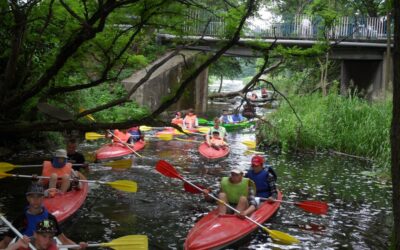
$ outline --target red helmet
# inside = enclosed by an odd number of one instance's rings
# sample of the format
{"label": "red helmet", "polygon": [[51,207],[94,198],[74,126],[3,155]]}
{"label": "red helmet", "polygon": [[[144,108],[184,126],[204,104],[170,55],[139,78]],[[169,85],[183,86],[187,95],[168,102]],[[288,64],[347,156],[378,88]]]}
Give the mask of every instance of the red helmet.
{"label": "red helmet", "polygon": [[264,161],[264,157],[263,157],[259,155],[256,155],[252,157],[251,164],[254,165],[263,165]]}

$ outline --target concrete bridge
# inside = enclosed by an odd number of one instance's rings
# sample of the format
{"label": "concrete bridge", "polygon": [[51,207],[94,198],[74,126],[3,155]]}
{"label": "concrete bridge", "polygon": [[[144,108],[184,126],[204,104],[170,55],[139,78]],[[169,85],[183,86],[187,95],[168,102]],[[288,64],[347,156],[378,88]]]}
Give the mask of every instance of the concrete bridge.
{"label": "concrete bridge", "polygon": [[[296,46],[305,48],[310,47],[318,42],[323,28],[332,46],[329,55],[329,59],[341,61],[341,89],[344,93],[351,83],[365,92],[368,98],[373,99],[383,96],[388,86],[384,83],[393,78],[390,68],[392,58],[387,56],[388,48],[388,33],[386,17],[342,17],[337,19],[329,29],[321,27],[322,18],[301,15],[285,19],[279,18],[274,22],[269,22],[264,25],[248,23],[246,31],[240,42],[254,41],[275,42],[287,47]],[[147,105],[153,110],[160,104],[159,95],[170,92],[175,82],[182,76],[183,66],[187,62],[181,57],[176,57],[173,61],[157,70],[145,85],[132,97],[141,104]],[[202,12],[191,12],[192,22],[185,27],[187,40],[196,40],[202,36],[202,46],[188,47],[193,52],[185,51],[189,64],[195,62],[196,50],[207,51],[216,51],[216,44],[221,41],[220,36],[224,31],[224,20]],[[185,96],[186,100],[182,100],[173,108],[180,109],[195,107],[197,112],[205,111],[207,103],[208,72],[203,72],[199,77]],[[259,56],[256,52],[245,46],[238,45],[226,52],[225,56],[255,57]],[[124,81],[125,85],[128,89],[135,84],[136,79],[141,79],[145,71],[136,73]],[[173,40],[174,36],[159,33],[158,38],[161,43],[167,43]]]}

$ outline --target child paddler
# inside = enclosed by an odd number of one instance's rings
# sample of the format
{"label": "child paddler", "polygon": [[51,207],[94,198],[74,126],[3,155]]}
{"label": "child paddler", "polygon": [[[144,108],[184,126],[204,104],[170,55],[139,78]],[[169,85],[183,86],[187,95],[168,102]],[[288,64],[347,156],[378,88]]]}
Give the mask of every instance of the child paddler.
{"label": "child paddler", "polygon": [[[43,186],[37,183],[33,183],[28,189],[26,193],[26,198],[29,204],[25,209],[22,215],[18,217],[12,223],[16,229],[24,235],[30,237],[34,236],[38,222],[45,220],[52,221],[55,229],[54,236],[57,236],[60,241],[64,244],[76,244],[66,236],[61,230],[56,219],[43,205],[44,195],[44,191]],[[16,236],[14,232],[10,229],[4,236],[0,244],[0,249],[6,248],[12,240]],[[87,243],[83,242],[80,242],[80,249],[86,249]]]}

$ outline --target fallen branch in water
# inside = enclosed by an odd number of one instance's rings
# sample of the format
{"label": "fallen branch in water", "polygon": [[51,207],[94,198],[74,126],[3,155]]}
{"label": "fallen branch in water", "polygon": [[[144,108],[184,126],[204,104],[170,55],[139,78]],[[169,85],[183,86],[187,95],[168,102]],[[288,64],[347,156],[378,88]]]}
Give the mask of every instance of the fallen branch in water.
{"label": "fallen branch in water", "polygon": [[329,150],[330,153],[333,153],[338,155],[342,155],[354,158],[360,159],[362,160],[371,161],[371,159],[366,157],[358,156],[345,153],[333,150]]}

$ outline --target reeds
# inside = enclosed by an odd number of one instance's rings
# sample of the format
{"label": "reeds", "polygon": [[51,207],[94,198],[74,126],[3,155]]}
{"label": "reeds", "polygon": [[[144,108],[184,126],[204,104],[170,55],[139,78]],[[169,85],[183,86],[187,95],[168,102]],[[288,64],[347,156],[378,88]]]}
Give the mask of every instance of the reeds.
{"label": "reeds", "polygon": [[392,105],[390,101],[369,102],[355,96],[345,97],[332,93],[325,97],[317,93],[315,94],[301,97],[297,96],[291,97],[290,100],[302,122],[302,126],[293,113],[288,104],[284,104],[267,119],[277,128],[274,131],[265,127],[264,132],[268,139],[279,140],[285,149],[328,150],[333,150],[349,154],[370,158],[376,160],[384,165],[390,164],[390,141],[389,136],[391,117]]}

